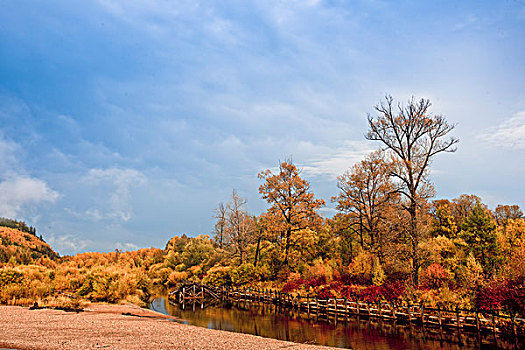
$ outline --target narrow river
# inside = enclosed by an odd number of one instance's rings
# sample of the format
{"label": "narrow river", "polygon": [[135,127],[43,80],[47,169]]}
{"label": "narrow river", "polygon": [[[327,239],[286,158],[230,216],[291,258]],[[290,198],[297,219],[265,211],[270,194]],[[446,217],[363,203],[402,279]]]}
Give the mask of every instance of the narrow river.
{"label": "narrow river", "polygon": [[442,330],[412,325],[401,325],[379,320],[367,320],[351,318],[346,322],[342,320],[337,323],[316,322],[315,317],[308,320],[307,315],[280,309],[273,305],[224,303],[220,305],[201,308],[199,304],[194,305],[186,305],[184,311],[180,306],[169,303],[167,298],[156,298],[150,305],[150,309],[179,318],[183,323],[202,327],[250,334],[300,343],[325,345],[343,348],[375,350],[390,349],[400,350],[409,349],[441,349],[445,350],[460,349],[498,348],[505,349],[513,349],[518,347],[514,340],[490,335],[481,335],[451,330]]}

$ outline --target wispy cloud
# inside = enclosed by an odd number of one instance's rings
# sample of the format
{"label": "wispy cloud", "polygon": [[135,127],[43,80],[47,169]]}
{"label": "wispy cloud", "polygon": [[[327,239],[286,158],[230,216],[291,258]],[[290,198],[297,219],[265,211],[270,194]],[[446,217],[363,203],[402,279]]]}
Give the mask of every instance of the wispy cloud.
{"label": "wispy cloud", "polygon": [[81,251],[92,244],[91,240],[82,239],[79,235],[67,234],[59,235],[52,233],[46,237],[48,242],[53,248],[56,252],[62,252],[66,254],[73,254]]}
{"label": "wispy cloud", "polygon": [[0,167],[0,216],[14,218],[18,218],[27,217],[28,209],[43,203],[54,203],[59,196],[59,193],[49,187],[49,185],[44,181],[28,174],[18,159],[21,149],[17,143],[3,138],[0,133],[0,161],[2,164]]}
{"label": "wispy cloud", "polygon": [[115,245],[116,249],[127,251],[135,250],[139,249],[139,246],[129,242],[125,243],[117,242]]}
{"label": "wispy cloud", "polygon": [[131,202],[131,192],[133,188],[144,185],[147,182],[146,177],[143,173],[134,169],[110,168],[106,169],[91,169],[87,175],[83,180],[83,182],[99,190],[106,191],[106,196],[96,198],[98,201],[97,206],[87,209],[84,214],[96,221],[104,219],[114,219],[125,222],[131,219],[133,212]]}
{"label": "wispy cloud", "polygon": [[14,218],[27,214],[24,210],[28,207],[46,202],[53,203],[60,196],[57,192],[48,187],[48,185],[43,181],[35,178],[22,176],[14,176],[0,182],[0,192],[1,196],[0,205],[0,216]]}
{"label": "wispy cloud", "polygon": [[518,150],[525,149],[525,111],[522,111],[515,114],[511,117],[505,120],[499,125],[488,128],[478,136],[479,139],[487,141],[493,145],[493,146]]}
{"label": "wispy cloud", "polygon": [[347,141],[345,145],[334,150],[329,154],[325,154],[321,159],[308,162],[306,165],[302,166],[304,173],[309,176],[322,176],[334,179],[341,175],[355,164],[360,161],[373,150],[372,145],[369,141]]}
{"label": "wispy cloud", "polygon": [[19,165],[15,154],[18,153],[20,148],[18,144],[4,138],[0,132],[0,159],[2,164],[0,167],[0,177],[5,176],[10,173],[18,171]]}

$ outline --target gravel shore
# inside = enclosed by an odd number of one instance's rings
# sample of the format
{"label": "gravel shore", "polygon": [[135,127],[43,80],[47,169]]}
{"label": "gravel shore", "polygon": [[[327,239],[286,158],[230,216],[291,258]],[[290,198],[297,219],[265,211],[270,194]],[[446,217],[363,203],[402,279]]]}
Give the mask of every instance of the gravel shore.
{"label": "gravel shore", "polygon": [[31,310],[27,308],[7,306],[0,306],[0,348],[17,349],[206,349],[218,350],[223,349],[311,349],[334,349],[326,347],[294,343],[244,334],[202,328],[168,321],[170,317],[150,310],[142,309],[134,305],[114,305],[90,304],[84,312],[74,313],[49,309]]}

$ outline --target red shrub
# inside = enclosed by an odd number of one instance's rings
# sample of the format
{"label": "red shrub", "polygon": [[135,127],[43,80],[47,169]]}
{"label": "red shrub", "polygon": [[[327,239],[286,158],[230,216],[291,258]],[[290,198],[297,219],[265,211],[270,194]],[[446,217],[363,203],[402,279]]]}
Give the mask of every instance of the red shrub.
{"label": "red shrub", "polygon": [[340,291],[342,289],[343,285],[344,284],[340,281],[334,281],[330,283],[330,288],[335,291]]}
{"label": "red shrub", "polygon": [[347,273],[343,273],[345,274],[341,274],[337,279],[339,281],[343,284],[348,286],[353,284],[353,280],[351,275]]}
{"label": "red shrub", "polygon": [[331,299],[329,298],[334,298],[334,294],[333,294],[331,289],[328,286],[326,287],[321,288],[317,294],[318,298],[324,300]]}
{"label": "red shrub", "polygon": [[359,289],[357,286],[353,285],[348,285],[350,286],[346,286],[342,287],[341,292],[342,296],[345,298],[353,300],[357,298],[359,295]]}
{"label": "red shrub", "polygon": [[450,275],[440,264],[434,263],[426,268],[423,272],[422,277],[422,287],[432,289],[437,289],[441,287],[445,283],[447,283],[450,279]]}
{"label": "red shrub", "polygon": [[379,298],[381,294],[381,287],[375,285],[371,285],[362,290],[360,294],[360,299],[364,301],[372,302],[376,302]]}
{"label": "red shrub", "polygon": [[321,276],[317,277],[313,277],[307,280],[305,284],[307,286],[314,288],[326,284],[326,276]]}
{"label": "red shrub", "polygon": [[509,291],[505,284],[499,281],[491,283],[477,292],[475,303],[476,307],[481,310],[486,311],[495,310],[500,309],[505,299],[506,295]]}
{"label": "red shrub", "polygon": [[405,289],[405,284],[400,281],[386,281],[381,287],[381,293],[386,300],[390,302],[393,302],[399,299],[402,294],[404,293]]}
{"label": "red shrub", "polygon": [[506,284],[508,292],[504,301],[503,302],[503,307],[512,314],[518,314],[522,316],[525,315],[525,277],[520,278],[515,280],[510,280],[506,281]]}
{"label": "red shrub", "polygon": [[297,278],[299,279],[291,280],[290,280],[283,286],[281,291],[284,293],[287,293],[295,290],[299,288],[304,282],[305,281],[301,278]]}
{"label": "red shrub", "polygon": [[477,292],[475,303],[477,308],[484,311],[495,310],[502,308],[513,314],[525,315],[525,280],[523,278],[515,280],[510,280],[496,281],[491,283]]}

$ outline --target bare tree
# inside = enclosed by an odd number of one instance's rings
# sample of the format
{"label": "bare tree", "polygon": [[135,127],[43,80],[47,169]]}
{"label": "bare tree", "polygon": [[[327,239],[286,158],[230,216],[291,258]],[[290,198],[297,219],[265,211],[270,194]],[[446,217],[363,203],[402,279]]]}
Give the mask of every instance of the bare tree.
{"label": "bare tree", "polygon": [[226,216],[229,209],[228,206],[221,202],[215,210],[215,217],[217,221],[214,228],[215,234],[215,240],[221,250],[227,242],[228,235],[226,231],[227,228],[226,223]]}
{"label": "bare tree", "polygon": [[455,125],[447,122],[443,116],[430,114],[429,110],[431,103],[427,98],[416,101],[412,97],[406,106],[400,103],[397,104],[397,111],[394,105],[394,99],[390,96],[386,96],[384,101],[374,107],[379,114],[375,117],[368,115],[369,130],[365,137],[370,140],[380,141],[391,154],[397,166],[393,167],[390,175],[398,180],[399,187],[397,191],[406,197],[407,203],[404,208],[409,213],[410,221],[408,230],[411,243],[412,279],[414,284],[418,285],[418,272],[420,265],[418,250],[419,239],[417,223],[418,207],[420,200],[428,198],[433,194],[432,188],[428,180],[429,167],[434,156],[442,152],[453,152],[457,149],[453,146],[460,140],[454,138],[444,139],[446,135],[454,129]]}
{"label": "bare tree", "polygon": [[234,189],[232,196],[232,201],[229,203],[226,222],[228,235],[232,246],[235,251],[240,257],[240,264],[243,264],[244,260],[244,255],[248,246],[252,243],[255,229],[252,217],[245,211],[243,207],[246,203],[246,199],[240,197]]}

